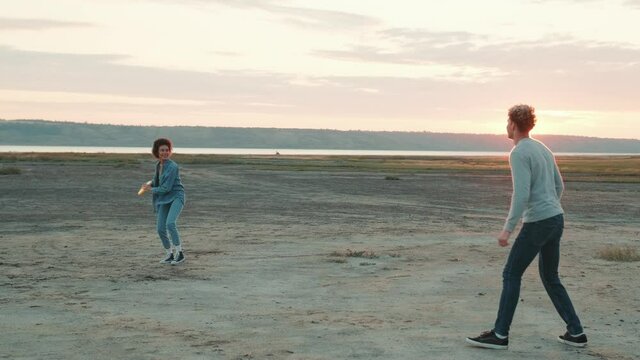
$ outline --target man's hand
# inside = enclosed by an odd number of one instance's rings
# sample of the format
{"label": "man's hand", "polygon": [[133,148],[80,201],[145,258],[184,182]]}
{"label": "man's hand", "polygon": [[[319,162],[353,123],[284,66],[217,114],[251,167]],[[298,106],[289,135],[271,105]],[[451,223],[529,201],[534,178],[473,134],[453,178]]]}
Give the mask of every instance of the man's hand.
{"label": "man's hand", "polygon": [[498,237],[498,242],[501,247],[505,247],[509,245],[509,243],[508,241],[511,234],[511,232],[504,230],[503,230]]}

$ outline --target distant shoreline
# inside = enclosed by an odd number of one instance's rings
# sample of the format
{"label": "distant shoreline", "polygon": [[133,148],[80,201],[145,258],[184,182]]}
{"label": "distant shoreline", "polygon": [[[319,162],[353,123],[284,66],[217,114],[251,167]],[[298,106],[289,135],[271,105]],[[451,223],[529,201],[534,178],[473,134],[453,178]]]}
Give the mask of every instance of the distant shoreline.
{"label": "distant shoreline", "polygon": [[[307,156],[311,155],[330,156],[334,155],[339,156],[426,156],[445,157],[458,156],[462,157],[506,156],[509,152],[501,151],[432,151],[410,150],[362,150],[340,149],[297,149],[285,148],[281,149],[265,148],[200,148],[176,147],[174,151],[177,154],[204,155],[268,155]],[[95,146],[42,146],[20,145],[0,145],[0,153],[76,153],[80,154],[85,153],[90,154],[94,153],[113,154],[147,154],[151,151],[149,147],[117,147]],[[608,152],[556,152],[556,156],[640,156],[640,153]]]}
{"label": "distant shoreline", "polygon": [[[469,151],[476,152],[507,152],[514,146],[505,134],[482,134],[382,131],[350,131],[306,129],[248,128],[218,127],[158,126],[145,127],[52,122],[48,121],[5,121],[0,121],[0,144],[7,146],[19,146],[130,147],[150,146],[153,140],[159,137],[169,137],[177,147],[204,149],[214,148],[233,149],[237,148],[266,149],[273,152],[288,149],[297,149],[316,152],[320,149],[342,149],[338,151],[391,151],[406,152],[410,151],[439,152]],[[533,137],[542,141],[556,153],[607,153],[640,154],[640,139],[616,139],[563,135],[547,135],[534,133]]]}

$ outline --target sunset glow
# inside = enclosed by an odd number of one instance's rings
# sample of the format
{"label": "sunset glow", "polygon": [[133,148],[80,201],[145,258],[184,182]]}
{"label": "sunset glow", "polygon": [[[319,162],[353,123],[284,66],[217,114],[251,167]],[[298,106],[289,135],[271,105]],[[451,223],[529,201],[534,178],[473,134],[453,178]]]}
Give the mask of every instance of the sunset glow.
{"label": "sunset glow", "polygon": [[504,133],[507,108],[516,103],[529,103],[536,107],[539,120],[535,133],[640,139],[640,104],[637,100],[640,80],[640,1],[508,0],[428,2],[419,0],[390,1],[232,0],[59,0],[26,0],[0,3],[0,119],[40,119],[94,123],[385,130],[476,133]]}

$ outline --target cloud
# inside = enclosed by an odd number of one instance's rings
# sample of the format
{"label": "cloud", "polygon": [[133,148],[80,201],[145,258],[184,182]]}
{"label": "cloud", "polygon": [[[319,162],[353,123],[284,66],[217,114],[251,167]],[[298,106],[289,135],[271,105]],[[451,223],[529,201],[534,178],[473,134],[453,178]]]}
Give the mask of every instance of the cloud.
{"label": "cloud", "polygon": [[324,29],[339,28],[339,29],[365,27],[380,25],[381,21],[376,18],[348,12],[301,7],[279,5],[278,2],[270,0],[159,0],[167,2],[194,3],[204,5],[214,5],[245,9],[254,9],[266,12],[280,17],[288,24],[300,27],[311,28],[320,28]]}
{"label": "cloud", "polygon": [[640,9],[640,0],[627,0],[625,3],[625,5],[635,8],[636,8]]}
{"label": "cloud", "polygon": [[225,57],[233,57],[242,56],[242,54],[238,52],[222,51],[211,51],[208,53],[212,54]]}
{"label": "cloud", "polygon": [[0,98],[8,99],[9,97],[13,102],[26,103],[31,102],[35,99],[43,99],[42,102],[51,103],[81,103],[90,104],[149,105],[187,106],[202,105],[207,104],[203,101],[181,100],[166,98],[133,97],[114,95],[101,95],[82,93],[72,93],[57,91],[48,91],[50,92],[36,91],[4,90],[0,89]]}
{"label": "cloud", "polygon": [[397,64],[434,64],[439,63],[453,65],[487,65],[484,63],[480,64],[470,59],[469,55],[473,53],[477,54],[478,41],[486,41],[485,37],[465,32],[434,32],[423,30],[394,28],[378,31],[378,37],[386,43],[394,44],[387,49],[364,45],[355,45],[349,50],[317,50],[313,54],[324,57],[342,60],[388,63]]}
{"label": "cloud", "polygon": [[[446,94],[455,98],[485,98],[482,93],[486,91],[498,97],[517,100],[516,95],[523,99],[529,98],[559,108],[638,111],[640,106],[634,98],[640,78],[640,49],[626,44],[584,41],[563,35],[553,35],[534,41],[495,41],[482,35],[462,32],[436,32],[406,29],[392,29],[379,32],[380,37],[391,44],[387,48],[357,45],[347,50],[331,50],[315,51],[316,55],[339,60],[348,60],[354,62],[376,62],[388,64],[443,64],[487,70],[481,74],[488,80],[486,84],[467,83],[464,88],[438,85]],[[380,88],[379,84],[359,83],[353,85],[364,88]],[[443,97],[442,102],[452,103]]]}
{"label": "cloud", "polygon": [[172,70],[139,66],[122,65],[117,62],[130,58],[128,56],[113,54],[96,55],[51,53],[21,50],[0,46],[0,78],[4,79],[0,86],[6,89],[79,92],[170,98],[206,99],[222,95],[238,96],[263,92],[269,93],[268,87],[285,83],[286,77],[271,74],[230,72],[212,73]]}
{"label": "cloud", "polygon": [[540,4],[556,2],[560,2],[571,3],[580,4],[598,2],[603,2],[603,4],[606,4],[606,2],[602,0],[530,0],[531,3]]}
{"label": "cloud", "polygon": [[379,32],[380,38],[386,42],[394,44],[386,48],[356,45],[346,50],[317,50],[314,54],[323,57],[341,60],[398,64],[438,64],[473,67],[496,70],[486,74],[502,80],[507,74],[532,74],[556,77],[568,77],[577,75],[589,77],[603,73],[612,74],[626,73],[636,77],[635,72],[640,61],[640,49],[626,44],[599,42],[590,42],[563,35],[553,35],[534,41],[493,41],[485,36],[462,32],[435,32],[406,29],[392,29]]}
{"label": "cloud", "polygon": [[[193,107],[226,112],[253,112],[310,116],[359,116],[392,117],[403,116],[414,117],[427,116],[436,105],[457,103],[456,96],[473,91],[474,86],[465,86],[432,79],[408,79],[365,77],[330,77],[301,79],[299,75],[242,71],[230,71],[213,73],[162,69],[119,64],[126,56],[109,54],[101,55],[83,55],[36,52],[0,47],[0,77],[3,81],[0,87],[6,90],[19,91],[79,93],[99,95],[116,95],[120,97],[118,102],[123,102],[122,97],[199,101],[205,104]],[[482,102],[482,96],[475,96],[478,103]],[[34,102],[39,99],[34,93]],[[129,101],[137,104],[143,101]],[[110,99],[104,96],[99,99]]]}
{"label": "cloud", "polygon": [[62,21],[43,19],[8,18],[0,17],[0,30],[45,30],[55,28],[84,27],[90,27],[95,25],[83,22],[76,22]]}
{"label": "cloud", "polygon": [[275,5],[262,6],[263,10],[271,12],[278,15],[284,15],[290,24],[306,27],[322,27],[326,26],[343,28],[360,27],[372,27],[381,24],[379,20],[371,17],[345,12],[307,8],[279,6]]}
{"label": "cloud", "polygon": [[420,42],[438,45],[443,45],[459,43],[467,43],[482,40],[488,40],[487,36],[462,31],[448,32],[439,32],[420,29],[400,28],[391,28],[379,32],[381,36],[396,40],[396,41],[412,43]]}
{"label": "cloud", "polygon": [[[600,2],[602,6],[606,6],[613,5],[609,1],[601,0],[529,0],[530,2],[535,4],[558,3],[572,3],[579,6],[585,4]],[[622,4],[623,6],[627,6],[635,8],[640,8],[640,0],[625,0]]]}
{"label": "cloud", "polygon": [[[554,109],[613,111],[640,111],[635,95],[640,78],[640,64],[631,65],[617,70],[587,73],[575,72],[560,73],[550,72],[520,71],[488,83],[462,83],[430,78],[364,77],[314,77],[287,74],[244,71],[198,72],[125,65],[121,63],[127,56],[114,54],[94,55],[63,54],[28,51],[0,46],[0,76],[2,89],[22,92],[21,101],[28,101],[28,92],[34,92],[31,105],[4,100],[2,107],[5,118],[11,108],[17,113],[30,106],[39,111],[51,110],[52,114],[63,114],[64,108],[73,107],[90,119],[108,119],[106,114],[133,119],[137,113],[152,119],[157,113],[179,119],[243,119],[245,126],[255,119],[269,118],[288,118],[299,127],[322,127],[328,119],[369,119],[366,125],[353,125],[354,128],[398,129],[401,119],[424,119],[421,125],[406,125],[413,130],[432,129],[432,121],[460,121],[481,116],[502,118],[501,109],[510,104],[524,101]],[[75,97],[76,105],[61,99],[52,104],[41,92],[79,93],[96,95],[90,99]],[[98,102],[98,106],[93,114],[90,108]],[[321,119],[312,124],[308,118]],[[260,126],[256,119],[253,126]]]}

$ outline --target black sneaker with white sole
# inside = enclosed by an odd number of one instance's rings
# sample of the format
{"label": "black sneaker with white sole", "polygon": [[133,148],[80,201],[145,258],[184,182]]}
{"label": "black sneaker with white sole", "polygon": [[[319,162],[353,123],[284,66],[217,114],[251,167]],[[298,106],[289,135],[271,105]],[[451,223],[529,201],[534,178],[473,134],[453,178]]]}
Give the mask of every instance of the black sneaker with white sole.
{"label": "black sneaker with white sole", "polygon": [[501,339],[497,337],[494,331],[490,329],[490,331],[483,332],[480,336],[474,337],[470,337],[466,338],[466,342],[474,346],[479,347],[490,349],[505,350],[508,348],[508,338]]}
{"label": "black sneaker with white sole", "polygon": [[160,261],[161,264],[171,264],[173,262],[174,258],[173,253],[171,253],[166,256],[166,257],[161,260]]}
{"label": "black sneaker with white sole", "polygon": [[173,265],[179,264],[184,262],[185,261],[185,257],[182,251],[180,251],[174,258],[172,262],[170,263]]}
{"label": "black sneaker with white sole", "polygon": [[585,334],[581,334],[577,336],[572,336],[569,332],[565,332],[565,334],[558,337],[558,341],[565,344],[576,347],[585,347],[587,344],[587,338]]}

